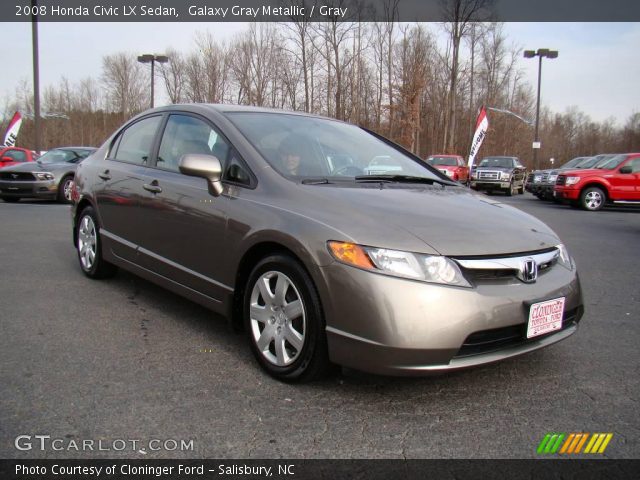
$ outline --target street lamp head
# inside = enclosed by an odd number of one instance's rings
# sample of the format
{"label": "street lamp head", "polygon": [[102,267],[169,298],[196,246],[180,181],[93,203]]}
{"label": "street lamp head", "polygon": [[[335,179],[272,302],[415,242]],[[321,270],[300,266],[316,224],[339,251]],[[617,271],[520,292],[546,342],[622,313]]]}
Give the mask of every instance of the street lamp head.
{"label": "street lamp head", "polygon": [[144,54],[137,57],[138,62],[145,63],[149,63],[153,61],[154,59],[154,55],[148,54]]}
{"label": "street lamp head", "polygon": [[547,56],[548,58],[553,59],[558,57],[558,51],[549,50]]}
{"label": "street lamp head", "polygon": [[532,50],[525,50],[524,53],[524,57],[527,58],[533,58],[536,54],[536,52]]}
{"label": "street lamp head", "polygon": [[155,57],[155,61],[159,63],[167,63],[169,60],[168,56],[164,55],[156,55]]}

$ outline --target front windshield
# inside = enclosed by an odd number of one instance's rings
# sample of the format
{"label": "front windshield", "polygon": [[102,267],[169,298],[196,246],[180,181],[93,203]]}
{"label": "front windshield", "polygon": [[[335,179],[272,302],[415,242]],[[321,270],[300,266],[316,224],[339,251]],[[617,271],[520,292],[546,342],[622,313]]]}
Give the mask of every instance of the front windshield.
{"label": "front windshield", "polygon": [[335,180],[353,180],[357,177],[373,175],[397,175],[435,179],[441,178],[424,164],[397,150],[359,127],[327,119],[288,114],[255,112],[227,112],[228,117],[274,169],[287,178],[303,179],[320,177]]}
{"label": "front windshield", "polygon": [[45,164],[70,163],[75,163],[80,160],[85,158],[92,152],[91,150],[71,149],[54,149],[50,150],[38,159],[38,163]]}
{"label": "front windshield", "polygon": [[589,158],[582,162],[577,165],[576,168],[583,169],[591,168],[603,158],[603,155],[593,157]]}
{"label": "front windshield", "polygon": [[580,162],[584,161],[584,160],[589,157],[578,157],[571,160],[564,164],[561,168],[567,169],[565,168],[571,168],[578,165]]}
{"label": "front windshield", "polygon": [[626,155],[617,155],[612,157],[609,157],[596,164],[595,168],[609,170],[617,168],[626,158]]}
{"label": "front windshield", "polygon": [[507,168],[513,168],[513,159],[506,157],[487,157],[480,162],[479,167],[486,167]]}
{"label": "front windshield", "polygon": [[456,159],[451,157],[429,157],[426,162],[430,165],[434,166],[438,165],[443,166],[456,166],[457,164]]}

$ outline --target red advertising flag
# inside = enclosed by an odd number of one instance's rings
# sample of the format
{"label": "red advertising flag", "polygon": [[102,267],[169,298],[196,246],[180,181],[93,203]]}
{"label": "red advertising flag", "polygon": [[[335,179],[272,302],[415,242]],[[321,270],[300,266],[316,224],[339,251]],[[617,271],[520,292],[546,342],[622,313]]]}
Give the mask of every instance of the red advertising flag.
{"label": "red advertising flag", "polygon": [[487,130],[489,125],[485,107],[483,105],[478,115],[476,124],[476,128],[472,142],[468,162],[468,166],[470,167],[474,164],[475,157],[481,146],[486,135]]}
{"label": "red advertising flag", "polygon": [[22,118],[19,112],[15,112],[15,113],[10,122],[5,133],[4,140],[4,146],[10,147],[15,146],[17,136],[21,126]]}

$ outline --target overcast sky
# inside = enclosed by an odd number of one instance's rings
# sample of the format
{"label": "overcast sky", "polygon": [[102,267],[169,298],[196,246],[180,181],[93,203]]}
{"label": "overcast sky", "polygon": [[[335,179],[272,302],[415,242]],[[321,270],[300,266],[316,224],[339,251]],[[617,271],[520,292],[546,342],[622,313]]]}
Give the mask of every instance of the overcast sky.
{"label": "overcast sky", "polygon": [[[526,49],[548,48],[560,50],[558,59],[543,61],[542,92],[542,104],[556,112],[563,112],[573,105],[598,122],[613,117],[618,125],[622,125],[633,112],[640,112],[640,23],[506,23],[503,28],[510,42]],[[46,85],[56,85],[63,75],[73,82],[88,76],[100,78],[102,56],[120,51],[136,53],[162,53],[168,46],[185,52],[194,49],[194,33],[208,30],[218,39],[229,39],[236,33],[247,28],[245,23],[39,23],[41,91]],[[0,96],[12,96],[21,78],[32,82],[31,39],[31,23],[0,23],[4,39],[0,45]],[[537,59],[521,59],[520,65],[532,86],[537,82]],[[428,23],[430,31],[441,32],[440,26]],[[155,102],[159,105],[167,98],[160,93]],[[157,91],[162,93],[162,85],[157,81]]]}

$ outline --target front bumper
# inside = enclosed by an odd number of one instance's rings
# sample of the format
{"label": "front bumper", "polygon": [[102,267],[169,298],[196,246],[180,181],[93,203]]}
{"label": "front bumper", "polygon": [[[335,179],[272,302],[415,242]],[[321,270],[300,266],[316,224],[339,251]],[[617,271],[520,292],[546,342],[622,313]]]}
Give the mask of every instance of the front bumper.
{"label": "front bumper", "polygon": [[580,189],[578,188],[562,186],[558,186],[556,185],[553,191],[553,196],[560,200],[577,200],[580,195]]}
{"label": "front bumper", "polygon": [[[497,361],[551,345],[569,336],[576,331],[583,312],[583,305],[579,280],[576,272],[557,265],[541,275],[536,283],[525,284],[515,279],[504,279],[476,284],[473,288],[449,287],[396,278],[364,271],[339,264],[333,264],[321,269],[325,279],[323,297],[328,296],[329,301],[324,301],[330,359],[334,362],[348,367],[379,374],[402,375],[423,375],[429,372],[453,370]],[[562,330],[527,340],[526,333],[530,304],[559,297],[565,297],[565,319]],[[487,343],[487,348],[476,340],[501,334],[509,331],[510,340]]]}
{"label": "front bumper", "polygon": [[56,180],[28,181],[12,181],[0,180],[0,196],[7,197],[30,198],[42,198],[49,199],[56,198],[58,186]]}
{"label": "front bumper", "polygon": [[508,190],[511,186],[510,181],[498,181],[476,180],[471,180],[471,188],[480,189],[478,190],[489,189],[503,189]]}

